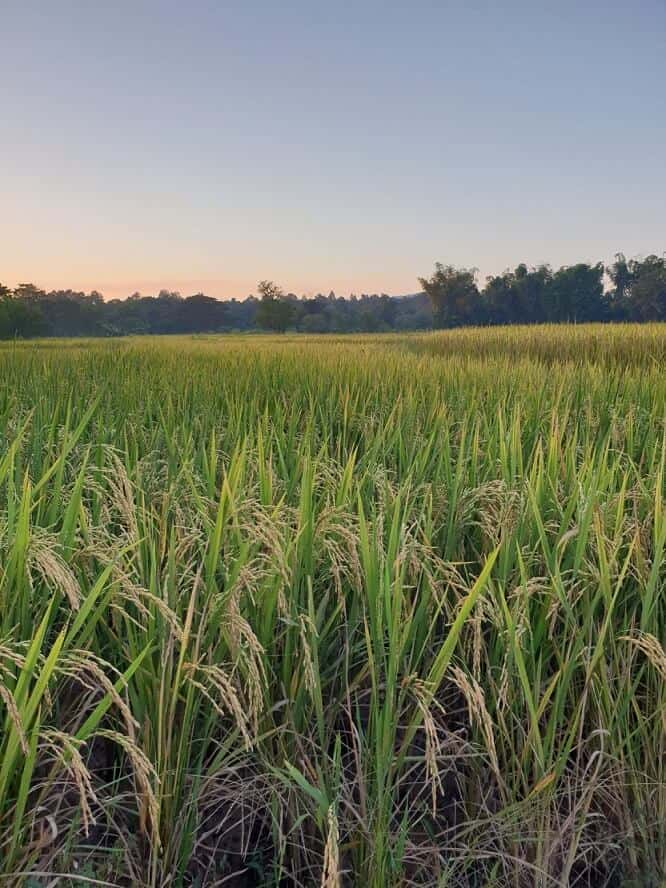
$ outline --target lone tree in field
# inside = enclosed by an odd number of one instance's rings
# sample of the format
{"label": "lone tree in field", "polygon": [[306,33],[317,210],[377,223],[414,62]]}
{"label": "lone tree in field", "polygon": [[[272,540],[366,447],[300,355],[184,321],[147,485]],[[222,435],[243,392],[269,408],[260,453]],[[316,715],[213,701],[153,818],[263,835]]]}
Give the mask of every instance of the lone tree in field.
{"label": "lone tree in field", "polygon": [[441,263],[436,263],[435,272],[430,278],[419,278],[420,284],[432,303],[434,327],[453,327],[478,321],[480,305],[480,295],[476,283],[476,269],[456,268],[451,265],[445,266]]}
{"label": "lone tree in field", "polygon": [[264,280],[258,284],[258,289],[261,299],[256,316],[256,322],[259,327],[277,332],[285,332],[292,321],[294,313],[293,307],[286,298],[282,289],[272,281]]}

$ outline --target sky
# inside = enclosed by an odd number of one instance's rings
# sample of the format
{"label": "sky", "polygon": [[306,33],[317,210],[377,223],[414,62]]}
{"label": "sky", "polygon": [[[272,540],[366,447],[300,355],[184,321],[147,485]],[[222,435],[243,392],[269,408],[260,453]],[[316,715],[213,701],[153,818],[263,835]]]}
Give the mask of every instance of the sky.
{"label": "sky", "polygon": [[520,262],[561,264],[611,259],[618,250],[632,256],[666,251],[666,0],[528,0],[381,3],[365,0],[254,2],[48,0],[0,0],[0,281],[11,286],[27,280],[46,288],[99,289],[108,298],[169,289],[243,299],[266,277],[295,293],[414,293],[437,261],[479,268],[479,279]]}

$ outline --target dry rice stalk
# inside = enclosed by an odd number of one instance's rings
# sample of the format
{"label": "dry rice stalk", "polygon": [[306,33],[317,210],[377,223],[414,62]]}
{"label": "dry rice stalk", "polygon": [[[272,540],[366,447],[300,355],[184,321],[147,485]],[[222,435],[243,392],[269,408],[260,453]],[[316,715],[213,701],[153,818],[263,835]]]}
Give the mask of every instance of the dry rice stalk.
{"label": "dry rice stalk", "polygon": [[633,645],[643,653],[658,672],[663,680],[666,681],[666,652],[659,641],[654,635],[644,632],[638,632],[634,635],[629,635],[621,636],[619,640],[628,642]]}
{"label": "dry rice stalk", "polygon": [[435,721],[430,706],[437,706],[443,714],[443,707],[434,699],[427,683],[415,675],[411,675],[404,680],[403,685],[411,691],[422,718],[425,737],[425,755],[426,775],[430,783],[433,817],[436,813],[437,792],[443,792],[438,762],[442,754],[442,748]]}
{"label": "dry rice stalk", "polygon": [[4,684],[0,682],[0,698],[5,704],[10,720],[15,727],[23,754],[27,756],[29,752],[27,740],[15,699],[12,693]]}
{"label": "dry rice stalk", "polygon": [[299,631],[303,654],[303,659],[305,686],[310,695],[314,692],[316,685],[316,680],[312,655],[308,634],[316,637],[317,633],[316,628],[309,616],[302,613],[299,617]]}
{"label": "dry rice stalk", "polygon": [[139,746],[128,737],[118,732],[110,730],[97,731],[97,737],[105,737],[115,743],[123,749],[133,767],[135,778],[140,794],[142,824],[148,829],[158,847],[161,847],[159,832],[159,809],[153,783],[158,784],[159,779],[152,764]]}
{"label": "dry rice stalk", "polygon": [[[251,748],[252,742],[248,729],[247,716],[230,679],[220,666],[191,663],[186,663],[183,668],[184,672],[188,674],[193,685],[199,689],[209,701],[220,715],[231,714],[243,738],[246,748]],[[205,683],[194,676],[199,675],[205,679]]]}
{"label": "dry rice stalk", "polygon": [[235,653],[238,658],[242,655],[242,661],[246,674],[248,701],[253,723],[256,728],[263,701],[263,690],[266,678],[263,660],[264,650],[249,623],[241,614],[238,595],[231,595],[227,603],[227,613],[222,623],[230,630],[232,643],[236,649]]}
{"label": "dry rice stalk", "polygon": [[132,735],[134,729],[140,726],[134,718],[127,704],[117,691],[113,682],[106,674],[105,669],[118,673],[109,663],[87,650],[73,650],[65,655],[59,670],[63,674],[77,681],[87,689],[93,692],[101,690],[109,696],[123,717],[128,733]]}
{"label": "dry rice stalk", "polygon": [[[171,631],[179,641],[182,641],[182,630],[177,616],[162,598],[151,593],[147,590],[131,582],[127,577],[123,576],[124,581],[119,587],[119,598],[134,605],[142,617],[147,620],[151,617],[147,604],[153,605],[163,618]],[[120,578],[116,575],[116,579]]]}
{"label": "dry rice stalk", "polygon": [[110,454],[113,467],[108,470],[108,489],[111,495],[111,501],[126,524],[128,538],[136,541],[139,537],[132,483],[128,476],[127,471],[123,463],[116,453],[111,450]]}
{"label": "dry rice stalk", "polygon": [[51,750],[55,757],[65,768],[70,777],[74,780],[77,788],[82,822],[85,835],[89,835],[89,826],[96,823],[91,806],[91,802],[100,805],[93,788],[90,774],[84,762],[79,749],[82,743],[70,735],[55,729],[50,729],[41,734],[40,741]]}
{"label": "dry rice stalk", "polygon": [[3,660],[12,663],[20,669],[23,668],[25,661],[25,656],[16,649],[19,647],[26,647],[26,642],[20,643],[13,643],[10,638],[0,642],[0,671],[4,674],[11,674],[3,662]]}
{"label": "dry rice stalk", "polygon": [[33,536],[31,540],[29,558],[30,564],[34,566],[47,586],[59,590],[67,599],[73,611],[79,610],[81,600],[79,585],[74,575],[62,558],[56,552],[56,542],[41,536]]}
{"label": "dry rice stalk", "polygon": [[462,693],[466,700],[471,724],[476,723],[484,739],[487,751],[491,761],[491,765],[499,783],[502,783],[495,744],[493,727],[491,718],[486,706],[484,691],[476,680],[462,671],[458,666],[452,668],[452,680]]}
{"label": "dry rice stalk", "polygon": [[337,817],[332,803],[328,809],[327,819],[328,829],[327,839],[324,850],[324,859],[321,882],[321,888],[339,888],[340,882],[339,853],[338,840],[339,842],[339,830]]}

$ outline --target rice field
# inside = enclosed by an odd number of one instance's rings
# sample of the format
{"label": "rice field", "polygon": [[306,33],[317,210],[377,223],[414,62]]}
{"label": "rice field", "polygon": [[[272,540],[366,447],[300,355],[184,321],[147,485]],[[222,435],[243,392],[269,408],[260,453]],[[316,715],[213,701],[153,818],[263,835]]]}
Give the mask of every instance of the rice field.
{"label": "rice field", "polygon": [[407,336],[149,338],[4,344],[0,353],[0,885],[231,886],[539,886],[664,886],[666,879],[666,507],[666,326],[474,329]]}

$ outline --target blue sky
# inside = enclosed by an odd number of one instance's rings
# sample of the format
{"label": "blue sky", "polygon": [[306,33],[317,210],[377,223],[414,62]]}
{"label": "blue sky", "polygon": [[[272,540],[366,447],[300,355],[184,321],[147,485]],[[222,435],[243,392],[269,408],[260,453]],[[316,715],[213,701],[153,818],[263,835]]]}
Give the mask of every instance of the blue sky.
{"label": "blue sky", "polygon": [[293,292],[412,292],[436,260],[479,267],[480,278],[521,261],[560,264],[666,250],[666,2],[662,0],[559,2],[263,3],[253,2],[0,2],[0,197],[0,280],[13,284],[27,279],[46,287],[100,288],[107,297],[171,288],[223,297],[247,295],[261,278],[273,278]]}

